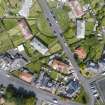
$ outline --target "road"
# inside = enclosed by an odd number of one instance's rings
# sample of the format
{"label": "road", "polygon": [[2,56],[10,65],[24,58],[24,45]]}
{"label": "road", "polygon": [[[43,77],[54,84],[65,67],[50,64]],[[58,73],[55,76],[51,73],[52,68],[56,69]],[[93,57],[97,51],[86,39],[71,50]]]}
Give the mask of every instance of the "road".
{"label": "road", "polygon": [[54,15],[50,9],[46,0],[37,0],[42,10],[44,15],[50,26],[52,31],[53,32],[55,37],[56,37],[60,44],[64,52],[65,52],[69,59],[71,63],[74,67],[76,73],[81,83],[85,90],[85,91],[87,94],[89,98],[89,100],[88,105],[94,105],[94,97],[90,89],[90,86],[88,80],[83,77],[80,73],[80,69],[78,65],[77,65],[75,60],[73,56],[73,54],[68,46],[68,45],[65,40],[63,36],[62,31],[57,21],[54,16]]}
{"label": "road", "polygon": [[22,88],[28,91],[30,91],[34,92],[37,98],[41,100],[50,101],[48,102],[54,103],[53,100],[53,98],[56,98],[58,102],[59,103],[54,105],[58,105],[81,105],[81,104],[74,102],[71,101],[67,102],[62,100],[57,96],[45,91],[44,91],[41,89],[36,88],[36,87],[29,84],[17,78],[12,76],[8,76],[6,73],[6,72],[0,70],[0,83],[7,87],[10,83],[11,84],[15,87],[18,88]]}
{"label": "road", "polygon": [[36,105],[41,105],[42,104],[42,100],[41,99],[37,99]]}

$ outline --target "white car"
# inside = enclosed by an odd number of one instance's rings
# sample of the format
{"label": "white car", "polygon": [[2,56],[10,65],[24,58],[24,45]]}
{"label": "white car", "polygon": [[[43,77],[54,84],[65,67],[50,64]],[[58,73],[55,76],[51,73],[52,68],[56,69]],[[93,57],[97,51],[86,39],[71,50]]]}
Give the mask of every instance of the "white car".
{"label": "white car", "polygon": [[58,102],[56,98],[53,98],[53,102],[57,104]]}
{"label": "white car", "polygon": [[6,77],[10,77],[10,75],[6,74]]}
{"label": "white car", "polygon": [[101,73],[103,74],[102,75],[104,76],[105,75],[105,71]]}

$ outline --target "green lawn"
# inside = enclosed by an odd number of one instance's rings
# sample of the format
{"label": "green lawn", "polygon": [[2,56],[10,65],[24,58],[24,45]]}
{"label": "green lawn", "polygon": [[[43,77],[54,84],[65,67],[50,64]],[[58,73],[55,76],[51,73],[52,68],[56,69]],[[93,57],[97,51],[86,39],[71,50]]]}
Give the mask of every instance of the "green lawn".
{"label": "green lawn", "polygon": [[39,5],[37,1],[38,0],[34,0],[33,3],[32,7],[31,8],[29,13],[29,17],[34,17],[35,18],[39,17],[39,16],[41,12],[40,6]]}
{"label": "green lawn", "polygon": [[38,62],[28,64],[28,65],[25,66],[30,69],[32,72],[40,74],[38,73],[40,73],[41,63],[37,61]]}
{"label": "green lawn", "polygon": [[60,26],[63,31],[64,33],[66,29],[67,30],[70,25],[70,20],[68,14],[69,11],[65,10],[67,9],[56,8],[52,8],[52,10],[53,10],[57,20],[58,20],[58,22]]}
{"label": "green lawn", "polygon": [[88,101],[87,99],[88,99],[86,94],[84,90],[82,89],[84,88],[81,88],[80,93],[76,98],[75,101],[79,102],[80,103],[84,103],[82,104],[86,105]]}
{"label": "green lawn", "polygon": [[41,14],[39,18],[38,19],[37,24],[37,28],[38,28],[40,33],[45,35],[52,36],[52,34],[53,34],[49,25],[47,21],[43,15]]}
{"label": "green lawn", "polygon": [[49,44],[49,48],[48,46],[49,50],[50,53],[55,53],[59,51],[60,49],[61,51],[61,47],[60,44],[56,41],[54,41],[54,43]]}
{"label": "green lawn", "polygon": [[50,77],[54,80],[57,80],[59,73],[57,71],[53,70],[49,73]]}
{"label": "green lawn", "polygon": [[6,51],[12,48],[13,48],[13,43],[11,41],[9,35],[8,37],[8,33],[4,32],[2,33],[0,33],[0,51],[1,53]]}

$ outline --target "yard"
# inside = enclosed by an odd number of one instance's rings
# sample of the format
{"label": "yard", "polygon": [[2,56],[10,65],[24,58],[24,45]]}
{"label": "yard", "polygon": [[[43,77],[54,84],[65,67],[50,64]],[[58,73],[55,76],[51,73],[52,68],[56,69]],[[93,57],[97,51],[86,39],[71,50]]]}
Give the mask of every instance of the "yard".
{"label": "yard", "polygon": [[14,102],[6,102],[5,105],[16,105],[16,103]]}

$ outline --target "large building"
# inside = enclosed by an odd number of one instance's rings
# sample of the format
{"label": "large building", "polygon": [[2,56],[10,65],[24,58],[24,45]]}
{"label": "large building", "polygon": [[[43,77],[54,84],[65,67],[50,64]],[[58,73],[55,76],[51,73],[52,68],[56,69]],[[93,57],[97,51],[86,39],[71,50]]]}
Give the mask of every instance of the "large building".
{"label": "large building", "polygon": [[30,43],[35,50],[39,51],[42,55],[46,55],[46,53],[47,53],[49,49],[44,45],[36,38],[34,37],[31,42],[32,43]]}
{"label": "large building", "polygon": [[71,79],[68,84],[66,88],[66,93],[68,97],[72,97],[73,96],[77,93],[80,88],[80,85],[78,81],[76,79],[75,81],[72,79]]}
{"label": "large building", "polygon": [[54,69],[60,72],[65,74],[69,74],[73,68],[73,66],[65,63],[61,61],[54,58],[54,59],[49,62],[49,66],[50,66]]}
{"label": "large building", "polygon": [[71,7],[72,11],[76,18],[83,16],[84,14],[83,10],[78,0],[68,0],[69,2],[69,6]]}
{"label": "large building", "polygon": [[66,82],[66,84],[60,87],[59,88],[58,93],[65,97],[71,98],[76,96],[80,91],[81,86],[78,80],[77,80],[73,78],[70,79],[70,77]]}
{"label": "large building", "polygon": [[32,32],[26,19],[24,18],[22,18],[18,20],[18,25],[25,39],[27,40],[31,38],[32,38],[33,34],[32,36]]}
{"label": "large building", "polygon": [[85,37],[85,20],[78,20],[76,21],[77,29],[76,35],[77,39],[84,39]]}
{"label": "large building", "polygon": [[25,59],[22,55],[17,53],[18,54],[13,55],[15,56],[8,54],[10,53],[7,53],[0,55],[0,69],[7,71],[10,70],[15,70],[20,68],[24,66],[28,63],[27,59]]}

